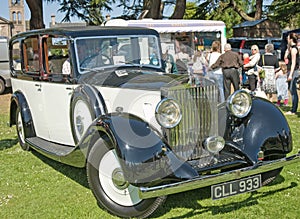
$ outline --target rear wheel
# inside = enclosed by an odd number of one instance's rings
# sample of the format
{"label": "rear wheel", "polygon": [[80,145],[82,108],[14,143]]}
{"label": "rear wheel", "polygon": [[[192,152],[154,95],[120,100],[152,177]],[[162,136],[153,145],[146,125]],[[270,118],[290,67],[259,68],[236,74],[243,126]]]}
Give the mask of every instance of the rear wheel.
{"label": "rear wheel", "polygon": [[22,114],[21,113],[20,108],[17,108],[16,115],[16,129],[19,142],[20,145],[22,149],[27,151],[31,148],[27,145],[29,144],[26,144],[25,139],[25,135],[24,126],[22,118]]}
{"label": "rear wheel", "polygon": [[144,218],[150,215],[163,203],[166,198],[165,196],[151,199],[140,199],[138,193],[138,188],[132,185],[124,179],[123,173],[116,154],[115,149],[106,147],[108,146],[101,138],[94,145],[88,155],[87,170],[87,174],[90,187],[100,206],[103,207],[113,214],[125,218],[135,217]]}
{"label": "rear wheel", "polygon": [[3,94],[5,90],[5,84],[3,80],[1,78],[0,81],[0,94]]}

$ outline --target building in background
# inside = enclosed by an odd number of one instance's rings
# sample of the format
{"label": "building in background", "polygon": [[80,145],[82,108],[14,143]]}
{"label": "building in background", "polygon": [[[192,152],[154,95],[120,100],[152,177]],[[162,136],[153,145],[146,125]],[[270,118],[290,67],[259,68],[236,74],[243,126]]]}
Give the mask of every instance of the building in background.
{"label": "building in background", "polygon": [[29,29],[29,22],[25,20],[25,13],[24,0],[8,0],[9,10],[9,12],[10,20],[0,17],[0,36],[5,37],[9,39],[14,35],[20,32],[23,32]]}
{"label": "building in background", "polygon": [[10,21],[4,18],[0,17],[0,36],[7,38],[10,38],[12,36],[12,32],[10,31],[12,31],[13,23]]}
{"label": "building in background", "polygon": [[49,23],[49,27],[59,27],[74,26],[84,27],[88,25],[86,22],[58,22],[60,23],[56,22],[56,17],[53,13],[51,16],[51,22]]}
{"label": "building in background", "polygon": [[8,0],[9,2],[10,21],[13,23],[12,34],[13,35],[17,34],[18,33],[26,31],[25,11],[24,6],[24,0]]}
{"label": "building in background", "polygon": [[281,37],[282,30],[281,29],[278,23],[273,22],[268,19],[264,18],[259,20],[253,21],[246,21],[233,27],[233,37],[241,37],[262,38],[269,37],[276,38]]}

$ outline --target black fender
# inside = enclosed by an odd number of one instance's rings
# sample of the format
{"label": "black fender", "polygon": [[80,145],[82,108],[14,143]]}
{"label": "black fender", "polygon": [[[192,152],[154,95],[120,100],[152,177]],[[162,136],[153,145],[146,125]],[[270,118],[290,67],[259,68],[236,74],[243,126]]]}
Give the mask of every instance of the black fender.
{"label": "black fender", "polygon": [[[115,149],[126,180],[132,184],[138,186],[143,185],[156,184],[166,180],[171,181],[176,181],[186,179],[190,179],[198,176],[198,173],[186,162],[180,159],[175,155],[157,130],[142,119],[132,114],[117,112],[101,116],[95,120],[95,122],[86,133],[91,133],[92,136],[85,135],[81,145],[88,145],[92,146],[92,142],[86,143],[84,141],[91,141],[95,142],[96,137],[107,136],[103,139],[109,140],[109,144],[113,146]],[[98,129],[98,133],[94,132]]]}
{"label": "black fender", "polygon": [[17,91],[13,93],[11,97],[10,108],[10,126],[15,125],[16,125],[16,114],[17,108],[20,108],[20,111],[22,115],[22,121],[24,126],[24,130],[25,138],[35,137],[36,135],[33,120],[31,112],[25,97],[20,91]]}
{"label": "black fender", "polygon": [[279,108],[272,103],[264,99],[255,97],[254,96],[252,104],[252,108],[248,116],[244,120],[239,128],[241,130],[241,134],[237,138],[243,139],[243,150],[254,162],[258,162],[258,153],[262,150],[264,153],[264,160],[270,160],[282,158],[286,156],[286,154],[292,151],[292,137],[290,128],[287,121],[285,117]]}
{"label": "black fender", "polygon": [[75,130],[74,117],[74,108],[77,100],[81,100],[84,101],[89,109],[92,118],[94,119],[98,117],[107,113],[107,108],[104,100],[101,94],[96,88],[92,86],[87,84],[83,84],[75,88],[71,98],[70,111],[72,133],[75,143],[77,144],[80,139],[76,136]]}

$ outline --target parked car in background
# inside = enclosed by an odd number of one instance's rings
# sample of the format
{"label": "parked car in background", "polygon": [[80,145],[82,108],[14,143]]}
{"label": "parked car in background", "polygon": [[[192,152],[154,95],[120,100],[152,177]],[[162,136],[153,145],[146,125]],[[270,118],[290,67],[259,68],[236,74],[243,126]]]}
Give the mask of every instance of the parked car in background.
{"label": "parked car in background", "polygon": [[280,58],[281,60],[281,38],[249,38],[238,37],[234,38],[231,38],[227,39],[227,42],[231,44],[232,48],[232,50],[237,52],[242,55],[244,53],[249,53],[247,54],[251,55],[251,46],[253,45],[257,45],[259,48],[261,53],[264,53],[264,49],[266,44],[271,43],[274,45],[274,54],[276,54],[279,60]]}
{"label": "parked car in background", "polygon": [[11,87],[10,72],[9,68],[9,64],[8,45],[8,41],[6,37],[0,37],[0,77],[0,94],[3,94],[6,88]]}
{"label": "parked car in background", "polygon": [[63,163],[86,169],[88,183],[99,205],[113,214],[123,218],[145,218],[152,214],[165,200],[167,195],[204,187],[212,186],[211,195],[214,200],[255,190],[269,183],[279,175],[283,167],[299,161],[300,153],[286,157],[292,150],[292,134],[286,119],[279,108],[270,102],[243,90],[236,91],[224,102],[220,103],[218,84],[209,78],[184,74],[180,75],[165,73],[163,68],[161,46],[158,32],[152,29],[132,27],[67,27],[63,28],[43,29],[18,34],[12,37],[9,46],[13,94],[10,105],[10,125],[16,125],[19,143],[24,150],[34,149],[51,158]]}

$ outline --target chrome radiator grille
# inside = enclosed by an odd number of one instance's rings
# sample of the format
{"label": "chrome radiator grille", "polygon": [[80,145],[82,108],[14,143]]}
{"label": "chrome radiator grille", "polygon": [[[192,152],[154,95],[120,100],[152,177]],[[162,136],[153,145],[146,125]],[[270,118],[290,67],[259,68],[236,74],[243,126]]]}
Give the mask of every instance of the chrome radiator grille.
{"label": "chrome radiator grille", "polygon": [[209,136],[215,136],[218,132],[218,113],[217,109],[218,99],[218,88],[214,85],[210,84],[210,85],[201,87],[179,88],[170,88],[166,90],[163,96],[174,99],[180,104],[182,111],[182,119],[178,126],[174,128],[164,130],[167,140],[175,153],[185,159],[189,160],[198,159],[208,155],[203,152],[202,143],[205,138]]}

